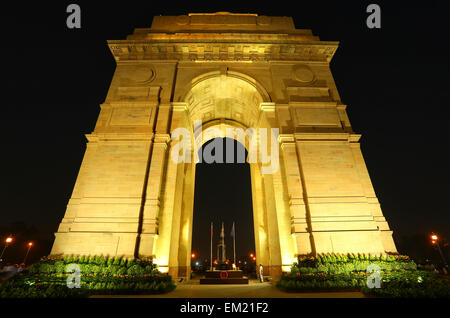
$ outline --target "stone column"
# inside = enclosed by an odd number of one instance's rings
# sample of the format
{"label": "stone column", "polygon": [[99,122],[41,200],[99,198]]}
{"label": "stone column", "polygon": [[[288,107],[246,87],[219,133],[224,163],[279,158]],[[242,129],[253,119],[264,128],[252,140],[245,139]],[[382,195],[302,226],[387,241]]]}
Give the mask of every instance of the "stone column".
{"label": "stone column", "polygon": [[139,234],[140,236],[138,257],[153,256],[154,254],[154,240],[157,233],[157,228],[160,205],[161,186],[163,179],[164,171],[167,159],[166,156],[167,145],[170,139],[169,134],[156,134],[154,138],[153,146],[148,174],[147,182],[143,199],[144,202],[140,218],[140,225]]}
{"label": "stone column", "polygon": [[[179,264],[178,255],[180,240],[180,226],[181,220],[182,198],[184,183],[184,175],[185,163],[177,163],[171,160],[171,152],[173,148],[173,142],[170,142],[170,146],[166,156],[167,164],[163,183],[164,187],[163,191],[164,195],[162,202],[162,208],[159,213],[158,236],[155,252],[157,263],[161,270],[166,271],[174,278],[178,278]],[[171,131],[177,128],[183,127],[187,127],[186,118],[186,105],[183,103],[172,103],[172,114],[170,126]]]}
{"label": "stone column", "polygon": [[194,193],[195,179],[195,163],[191,162],[190,164],[185,164],[183,174],[183,192],[181,208],[180,227],[180,242],[178,248],[178,259],[179,265],[178,276],[184,277],[188,280],[190,279],[191,265],[192,234],[193,216]]}
{"label": "stone column", "polygon": [[155,128],[155,132],[147,174],[146,182],[142,197],[143,203],[140,214],[139,235],[137,243],[138,251],[138,256],[155,256],[155,240],[157,236],[158,219],[160,211],[162,187],[167,158],[167,150],[170,139],[168,132],[168,121],[170,116],[171,104],[159,104]]}
{"label": "stone column", "polygon": [[291,134],[287,134],[279,136],[284,163],[288,194],[289,198],[289,204],[291,216],[291,233],[293,233],[295,237],[297,248],[297,254],[301,255],[306,254],[311,254],[313,251],[313,240],[311,232],[311,226],[310,219],[308,216],[307,206],[305,202],[304,189],[302,184],[302,180],[300,164],[298,158],[295,141],[295,137]]}
{"label": "stone column", "polygon": [[269,274],[270,255],[268,247],[267,218],[264,206],[264,194],[262,177],[259,165],[256,163],[251,163],[250,165],[252,185],[252,196],[253,214],[255,237],[255,251],[258,264],[263,264],[264,275],[268,276]]}
{"label": "stone column", "polygon": [[[267,221],[267,230],[268,238],[267,238],[269,254],[269,272],[274,282],[280,279],[282,271],[282,264],[280,243],[278,214],[276,202],[273,175],[271,174],[261,174],[262,186],[264,193],[264,202]],[[260,107],[261,113],[262,111],[259,127],[268,129],[267,136],[268,136],[267,143],[271,138],[270,128],[277,127],[275,119],[275,103],[261,103]],[[267,149],[271,149],[269,145],[266,145]],[[261,147],[261,141],[259,141],[259,147]],[[259,163],[261,169],[262,163]]]}

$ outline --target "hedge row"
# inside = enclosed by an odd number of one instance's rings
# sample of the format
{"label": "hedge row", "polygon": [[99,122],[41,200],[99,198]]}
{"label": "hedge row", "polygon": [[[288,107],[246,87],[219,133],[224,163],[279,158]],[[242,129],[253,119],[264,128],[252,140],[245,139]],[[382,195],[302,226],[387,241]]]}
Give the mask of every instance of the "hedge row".
{"label": "hedge row", "polygon": [[[86,297],[93,294],[144,294],[164,293],[173,290],[176,286],[170,275],[161,274],[150,260],[118,258],[109,258],[101,256],[69,256],[67,257],[60,257],[44,258],[40,261],[30,266],[29,270],[16,275],[0,286],[0,298],[6,298],[67,297]],[[81,288],[67,288],[67,279],[74,272],[67,267],[71,264],[78,264],[80,271]]]}
{"label": "hedge row", "polygon": [[120,277],[98,276],[81,276],[81,288],[67,288],[67,276],[45,275],[33,275],[25,273],[15,276],[3,284],[0,289],[0,298],[40,298],[55,297],[59,298],[72,297],[85,297],[96,294],[148,294],[163,293],[171,291],[176,287],[170,276],[161,274],[142,277]]}
{"label": "hedge row", "polygon": [[359,290],[368,295],[382,297],[405,298],[450,298],[450,281],[443,279],[440,275],[427,271],[401,271],[399,272],[381,273],[380,278],[380,288],[369,288],[367,284],[370,273],[324,274],[293,274],[283,275],[276,286],[287,291],[304,291],[343,290]]}
{"label": "hedge row", "polygon": [[360,290],[366,283],[368,275],[358,273],[336,274],[330,275],[321,273],[323,274],[312,274],[302,275],[296,274],[282,275],[281,279],[277,282],[276,286],[287,291],[311,291],[334,290]]}
{"label": "hedge row", "polygon": [[384,255],[356,254],[320,254],[317,256],[301,256],[298,258],[298,262],[293,264],[291,271],[294,275],[298,273],[303,274],[325,273],[332,274],[339,274],[366,271],[369,265],[377,265],[381,271],[409,271],[417,269],[417,265],[406,256],[396,255]]}
{"label": "hedge row", "polygon": [[324,253],[314,256],[306,255],[302,255],[298,256],[298,266],[309,267],[314,267],[323,264],[333,264],[350,263],[360,261],[369,261],[376,262],[376,261],[388,263],[394,262],[401,263],[410,263],[412,262],[408,256],[396,254],[383,254],[375,255],[377,254],[353,253],[342,254],[338,253]]}
{"label": "hedge row", "polygon": [[30,266],[29,270],[31,274],[63,274],[69,272],[67,271],[69,264],[76,264],[80,267],[80,272],[84,275],[90,274],[99,275],[119,276],[124,275],[135,275],[139,276],[148,275],[159,273],[155,264],[153,264],[150,260],[132,259],[128,259],[121,257],[112,257],[110,258],[102,256],[68,256],[64,257],[60,257],[44,258],[40,261]]}
{"label": "hedge row", "polygon": [[365,285],[362,289],[362,293],[373,296],[395,298],[450,298],[450,281],[444,279],[438,274],[427,271],[414,271],[410,272],[395,272],[382,275],[381,288],[369,288]]}
{"label": "hedge row", "polygon": [[44,263],[53,264],[59,261],[65,264],[75,263],[78,264],[89,264],[103,266],[107,266],[112,265],[124,267],[129,267],[137,264],[142,266],[153,265],[152,258],[127,258],[122,256],[112,257],[100,255],[71,255],[67,256],[58,255],[54,256],[45,257],[41,258],[40,263]]}
{"label": "hedge row", "polygon": [[[289,291],[311,291],[334,290],[359,290],[368,295],[384,297],[400,297],[404,298],[415,297],[427,298],[450,297],[450,282],[444,279],[440,275],[427,271],[417,270],[417,265],[406,256],[396,255],[387,255],[339,254],[323,254],[315,257],[309,256],[298,257],[299,262],[293,265],[290,273],[282,276],[279,282],[277,282],[277,287]],[[380,272],[380,288],[369,288],[367,283],[371,272],[367,272],[369,265],[378,265]]]}

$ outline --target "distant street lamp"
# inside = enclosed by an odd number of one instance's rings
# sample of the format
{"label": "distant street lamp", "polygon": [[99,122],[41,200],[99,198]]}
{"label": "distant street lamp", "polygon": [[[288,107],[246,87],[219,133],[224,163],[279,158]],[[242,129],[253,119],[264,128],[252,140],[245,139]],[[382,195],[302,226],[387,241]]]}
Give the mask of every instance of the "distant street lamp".
{"label": "distant street lamp", "polygon": [[196,256],[196,254],[194,253],[193,254],[192,252],[191,257],[193,260]]}
{"label": "distant street lamp", "polygon": [[4,253],[6,249],[9,245],[9,244],[13,242],[13,238],[14,237],[10,236],[5,239],[5,245],[3,249],[1,254],[0,255],[0,262],[4,261],[3,260],[2,258]]}
{"label": "distant street lamp", "polygon": [[26,260],[30,251],[31,247],[33,246],[33,242],[30,242],[26,245],[28,245],[28,248],[24,259],[23,262],[24,266],[26,264]]}
{"label": "distant street lamp", "polygon": [[437,247],[444,264],[445,265],[447,266],[447,263],[440,247],[439,242],[439,237],[435,234],[433,233],[431,236],[432,244],[436,244]]}

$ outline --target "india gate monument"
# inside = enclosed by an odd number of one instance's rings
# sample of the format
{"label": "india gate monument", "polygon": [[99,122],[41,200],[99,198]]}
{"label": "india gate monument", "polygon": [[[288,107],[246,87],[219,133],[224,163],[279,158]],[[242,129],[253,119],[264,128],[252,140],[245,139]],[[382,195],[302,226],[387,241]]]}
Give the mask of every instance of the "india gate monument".
{"label": "india gate monument", "polygon": [[[162,272],[167,272],[174,277],[190,277],[195,173],[195,150],[184,154],[189,160],[174,162],[173,149],[181,143],[194,146],[224,135],[226,130],[277,129],[278,133],[267,138],[275,142],[277,153],[272,149],[270,153],[279,166],[270,173],[262,171],[272,162],[259,160],[250,163],[256,262],[264,266],[265,275],[277,277],[284,271],[288,271],[299,255],[314,255],[318,253],[379,253],[396,252],[392,234],[375,193],[360,148],[360,135],[353,132],[346,110],[337,90],[329,65],[339,43],[322,41],[309,30],[295,28],[293,18],[219,12],[215,13],[195,13],[177,16],[155,16],[150,28],[138,28],[124,40],[107,41],[117,65],[93,133],[87,135],[88,143],[72,195],[57,232],[51,254],[101,255],[152,258]],[[258,134],[252,143],[248,134],[238,140],[250,151],[250,147],[261,148],[262,137]],[[174,130],[183,128],[191,133],[189,138],[174,138]],[[217,134],[207,134],[209,129]]]}

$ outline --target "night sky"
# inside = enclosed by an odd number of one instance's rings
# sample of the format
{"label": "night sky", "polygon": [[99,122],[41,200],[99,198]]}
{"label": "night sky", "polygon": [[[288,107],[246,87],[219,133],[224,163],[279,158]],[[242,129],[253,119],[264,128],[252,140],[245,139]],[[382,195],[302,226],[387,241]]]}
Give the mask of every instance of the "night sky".
{"label": "night sky", "polygon": [[[408,237],[416,236],[424,239],[432,231],[439,233],[443,239],[450,240],[449,186],[450,170],[448,163],[448,108],[450,104],[450,66],[448,44],[450,36],[448,18],[450,6],[443,1],[405,2],[366,1],[302,1],[250,2],[212,2],[207,7],[198,2],[125,1],[121,3],[96,1],[84,2],[73,0],[50,3],[36,2],[2,5],[2,91],[0,132],[2,136],[0,198],[0,234],[6,233],[13,222],[21,222],[34,227],[34,236],[51,240],[63,216],[74,185],[86,146],[85,134],[93,132],[100,105],[104,100],[115,68],[115,62],[106,44],[107,39],[123,39],[137,27],[150,27],[153,15],[177,15],[192,12],[208,12],[225,11],[277,16],[293,16],[297,28],[309,28],[324,41],[341,41],[331,65],[337,86],[355,132],[362,134],[361,145],[370,175],[384,214],[394,232],[394,237],[403,253],[414,253],[407,246]],[[204,175],[196,183],[196,206],[202,206],[195,215],[209,211],[220,214],[226,208],[227,216],[214,215],[216,230],[223,218],[228,236],[231,229],[231,222],[236,218],[238,239],[252,243],[253,228],[244,236],[242,228],[251,228],[251,203],[250,178],[237,180],[233,177],[249,174],[248,167],[223,165],[219,167],[198,166],[198,173]],[[82,14],[82,30],[71,30],[66,27],[66,6],[70,3],[80,3]],[[378,30],[366,28],[366,6],[372,2],[378,3],[382,10],[382,28]],[[233,199],[225,205],[214,196],[214,191],[232,191]],[[195,233],[206,231],[207,241],[209,228],[194,228],[194,244],[198,239]],[[197,203],[198,193],[204,194],[204,201]],[[227,182],[222,190],[219,181],[225,177]],[[250,216],[239,218],[234,213]]]}
{"label": "night sky", "polygon": [[[217,150],[221,147],[217,144],[222,142],[223,156],[222,163],[215,163],[209,164],[205,162],[198,163],[196,167],[196,177],[194,201],[194,213],[192,247],[193,252],[198,255],[198,259],[210,259],[210,226],[213,221],[213,259],[217,258],[217,245],[220,241],[220,236],[222,221],[224,225],[224,231],[227,259],[234,260],[233,239],[231,232],[233,222],[235,222],[235,235],[236,259],[243,259],[255,251],[250,168],[249,163],[239,163],[236,154],[241,151],[246,151],[244,146],[233,139],[223,138],[207,141],[200,151],[204,150],[205,146],[214,142]],[[226,163],[226,151],[234,147],[234,163]]]}

